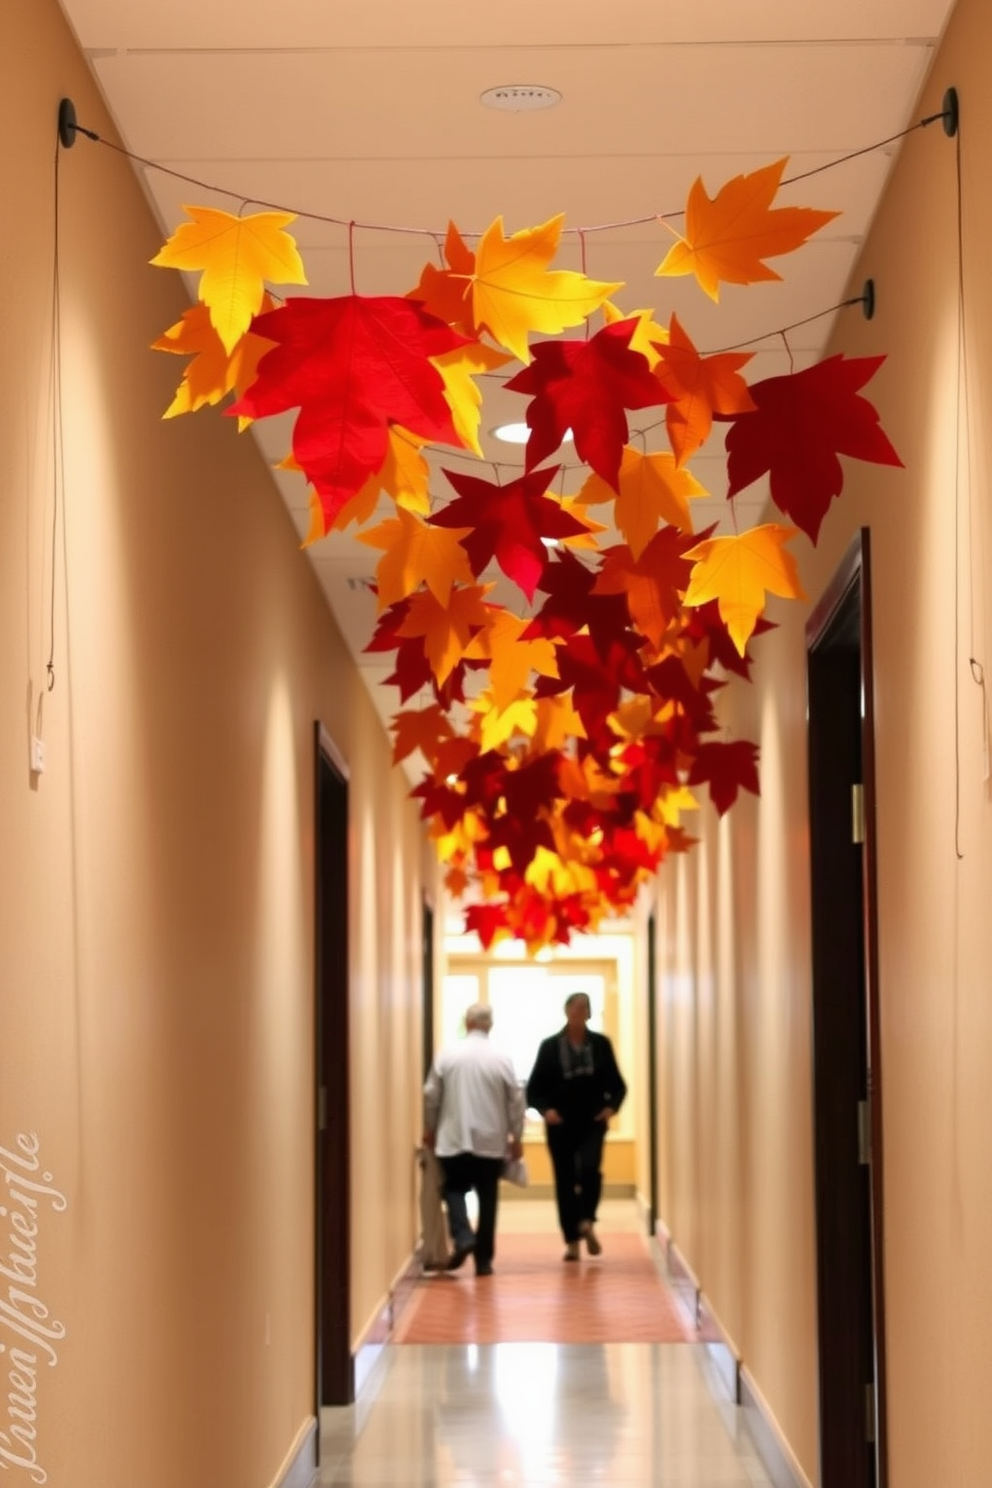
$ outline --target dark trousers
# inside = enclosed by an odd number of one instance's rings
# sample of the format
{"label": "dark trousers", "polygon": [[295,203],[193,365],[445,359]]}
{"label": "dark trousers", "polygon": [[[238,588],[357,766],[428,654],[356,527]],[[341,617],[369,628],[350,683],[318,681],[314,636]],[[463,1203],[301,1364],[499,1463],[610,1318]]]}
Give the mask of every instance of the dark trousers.
{"label": "dark trousers", "polygon": [[[499,1183],[502,1166],[502,1159],[477,1156],[472,1153],[461,1153],[454,1156],[439,1158],[444,1176],[444,1193],[452,1242],[460,1250],[473,1248],[476,1268],[490,1266],[494,1255]],[[474,1190],[478,1199],[479,1210],[477,1228],[474,1234],[469,1224],[465,1196],[470,1190]]]}
{"label": "dark trousers", "polygon": [[567,1122],[546,1126],[546,1136],[554,1170],[557,1208],[562,1232],[567,1242],[578,1241],[580,1233],[580,1224],[585,1221],[595,1222],[602,1189],[601,1159],[606,1130],[606,1122],[579,1125]]}

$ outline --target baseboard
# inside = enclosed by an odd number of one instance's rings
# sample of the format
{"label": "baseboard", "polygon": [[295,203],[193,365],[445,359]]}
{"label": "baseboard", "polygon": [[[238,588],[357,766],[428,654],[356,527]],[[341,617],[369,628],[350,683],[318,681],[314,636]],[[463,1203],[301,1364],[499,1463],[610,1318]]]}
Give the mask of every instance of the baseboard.
{"label": "baseboard", "polygon": [[352,1353],[354,1394],[357,1401],[380,1359],[401,1314],[411,1298],[421,1273],[421,1268],[415,1254],[411,1254],[395,1276],[384,1300],[362,1333]]}
{"label": "baseboard", "polygon": [[699,1338],[706,1348],[709,1365],[720,1393],[726,1400],[738,1407],[741,1403],[741,1362],[738,1348],[713,1309],[705,1293],[700,1292],[698,1299],[698,1330]]}
{"label": "baseboard", "polygon": [[812,1484],[797,1461],[768,1406],[747,1370],[742,1367],[740,1371],[740,1388],[743,1419],[759,1456],[775,1488],[812,1488]]}
{"label": "baseboard", "polygon": [[276,1477],[272,1482],[271,1488],[310,1488],[318,1469],[317,1459],[318,1425],[316,1418],[311,1417],[302,1424],[295,1441]]}

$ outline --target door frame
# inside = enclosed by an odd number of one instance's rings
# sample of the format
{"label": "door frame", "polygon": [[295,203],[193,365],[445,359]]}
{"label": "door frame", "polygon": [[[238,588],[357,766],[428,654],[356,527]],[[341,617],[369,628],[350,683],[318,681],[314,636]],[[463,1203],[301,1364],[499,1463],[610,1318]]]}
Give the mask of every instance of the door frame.
{"label": "door frame", "polygon": [[[878,959],[876,802],[870,532],[861,528],[806,625],[810,824],[813,1011],[814,1175],[816,1202],[821,1488],[850,1488],[867,1415],[872,1417],[874,1441],[867,1447],[865,1480],[873,1488],[887,1488],[887,1460],[882,1103]],[[863,1297],[856,1323],[862,1350],[870,1353],[871,1378],[859,1386],[854,1370],[864,1362],[851,1359],[851,1319],[841,1302],[851,1299],[850,1287]],[[855,776],[842,772],[860,766],[861,809],[843,808]],[[849,1222],[862,1229],[858,1255],[837,1240]],[[853,978],[858,982],[855,1011],[837,991]],[[860,863],[846,851],[861,831]],[[856,1072],[851,1058],[856,1052],[863,1068]]]}
{"label": "door frame", "polygon": [[315,870],[314,1089],[315,1381],[317,1415],[321,1406],[351,1404],[355,1394],[354,1363],[351,1348],[351,1218],[348,923],[348,765],[324,726],[317,720],[314,731],[314,856]]}

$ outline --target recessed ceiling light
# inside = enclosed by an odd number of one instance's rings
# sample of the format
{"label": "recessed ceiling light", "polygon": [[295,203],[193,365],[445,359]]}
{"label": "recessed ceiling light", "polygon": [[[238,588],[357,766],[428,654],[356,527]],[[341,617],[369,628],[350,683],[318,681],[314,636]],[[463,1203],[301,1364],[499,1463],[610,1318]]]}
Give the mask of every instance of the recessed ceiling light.
{"label": "recessed ceiling light", "polygon": [[[531,433],[529,426],[524,422],[514,422],[495,427],[490,431],[493,437],[507,443],[523,445],[527,443]],[[572,442],[574,437],[571,430],[566,430],[562,442]]]}
{"label": "recessed ceiling light", "polygon": [[562,94],[556,89],[539,85],[502,85],[485,90],[480,96],[480,100],[485,106],[504,111],[533,111],[556,106],[562,99]]}

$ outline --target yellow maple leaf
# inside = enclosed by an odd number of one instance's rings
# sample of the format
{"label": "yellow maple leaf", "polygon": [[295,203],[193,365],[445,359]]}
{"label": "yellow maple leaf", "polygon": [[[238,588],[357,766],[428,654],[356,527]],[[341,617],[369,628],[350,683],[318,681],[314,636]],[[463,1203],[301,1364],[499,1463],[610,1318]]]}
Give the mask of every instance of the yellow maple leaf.
{"label": "yellow maple leaf", "polygon": [[766,592],[786,598],[805,598],[794,557],[782,546],[797,534],[798,528],[771,523],[756,527],[738,536],[712,538],[698,544],[683,556],[695,562],[684,601],[686,606],[699,606],[716,598],[720,614],[739,653],[743,656],[757,619],[764,609]]}
{"label": "yellow maple leaf", "polygon": [[661,360],[661,354],[657,348],[658,344],[666,345],[669,340],[669,330],[654,320],[655,311],[651,309],[641,309],[630,312],[625,312],[608,300],[602,307],[604,323],[611,324],[636,318],[637,324],[628,343],[630,349],[640,352],[648,362],[650,368],[653,372]]}
{"label": "yellow maple leaf", "polygon": [[376,568],[379,611],[415,593],[423,582],[441,606],[447,606],[454,583],[472,585],[474,577],[467,555],[459,540],[473,529],[432,527],[414,513],[398,506],[396,518],[387,519],[368,531],[357,535],[360,542],[386,551]]}
{"label": "yellow maple leaf", "polygon": [[478,438],[482,406],[482,394],[473,379],[477,375],[493,371],[513,360],[511,356],[476,341],[429,359],[441,375],[444,385],[444,397],[451,411],[454,427],[466,447],[481,457],[483,453]]}
{"label": "yellow maple leaf", "polygon": [[399,507],[426,515],[430,513],[429,467],[422,453],[423,442],[398,425],[390,425],[387,434],[387,451],[382,467],[368,478],[356,493],[338,511],[328,530],[345,530],[353,523],[361,526],[375,514],[382,492],[392,497]]}
{"label": "yellow maple leaf", "polygon": [[509,741],[515,733],[520,733],[529,738],[533,735],[537,721],[536,703],[533,697],[523,692],[503,708],[497,706],[491,692],[487,690],[471,701],[469,707],[478,716],[480,752],[484,753],[498,748]]}
{"label": "yellow maple leaf", "polygon": [[564,898],[576,893],[593,891],[596,886],[596,878],[594,870],[577,861],[566,861],[558,854],[539,844],[534,856],[524,873],[525,881],[544,895],[551,895],[557,898]]}
{"label": "yellow maple leaf", "polygon": [[530,623],[529,619],[516,616],[504,608],[492,607],[490,622],[473,640],[465,651],[466,659],[486,660],[490,662],[489,674],[493,697],[497,709],[506,708],[526,686],[532,671],[548,677],[559,677],[555,642],[543,637],[524,642],[521,638]]}
{"label": "yellow maple leaf", "polygon": [[574,271],[548,270],[558,248],[564,217],[560,214],[540,226],[516,232],[506,239],[501,216],[487,228],[477,246],[472,284],[473,319],[477,326],[486,329],[496,342],[524,362],[529,362],[528,333],[557,334],[569,327],[578,326],[622,285],[600,283]]}
{"label": "yellow maple leaf", "polygon": [[714,300],[718,300],[720,282],[745,284],[782,278],[762,260],[791,252],[804,244],[809,236],[839,213],[799,207],[771,208],[788,157],[748,174],[735,177],[722,187],[715,198],[709,198],[700,177],[691,186],[685,213],[685,230],[656,271],[657,275],[673,276],[694,274],[701,287]]}
{"label": "yellow maple leaf", "polygon": [[597,504],[613,501],[616,526],[623,534],[635,560],[639,558],[662,522],[678,527],[682,532],[691,533],[693,529],[689,501],[708,494],[687,468],[678,466],[674,454],[665,451],[645,455],[628,445],[623,451],[617,491],[599,476],[593,473],[585,482],[576,499],[582,503]]}
{"label": "yellow maple leaf", "polygon": [[216,208],[184,206],[191,221],[180,226],[150,263],[189,272],[201,271],[197,296],[209,310],[210,320],[229,354],[262,306],[265,284],[307,284],[306,276],[294,239],[284,228],[296,218],[294,213],[269,211],[238,217]]}

